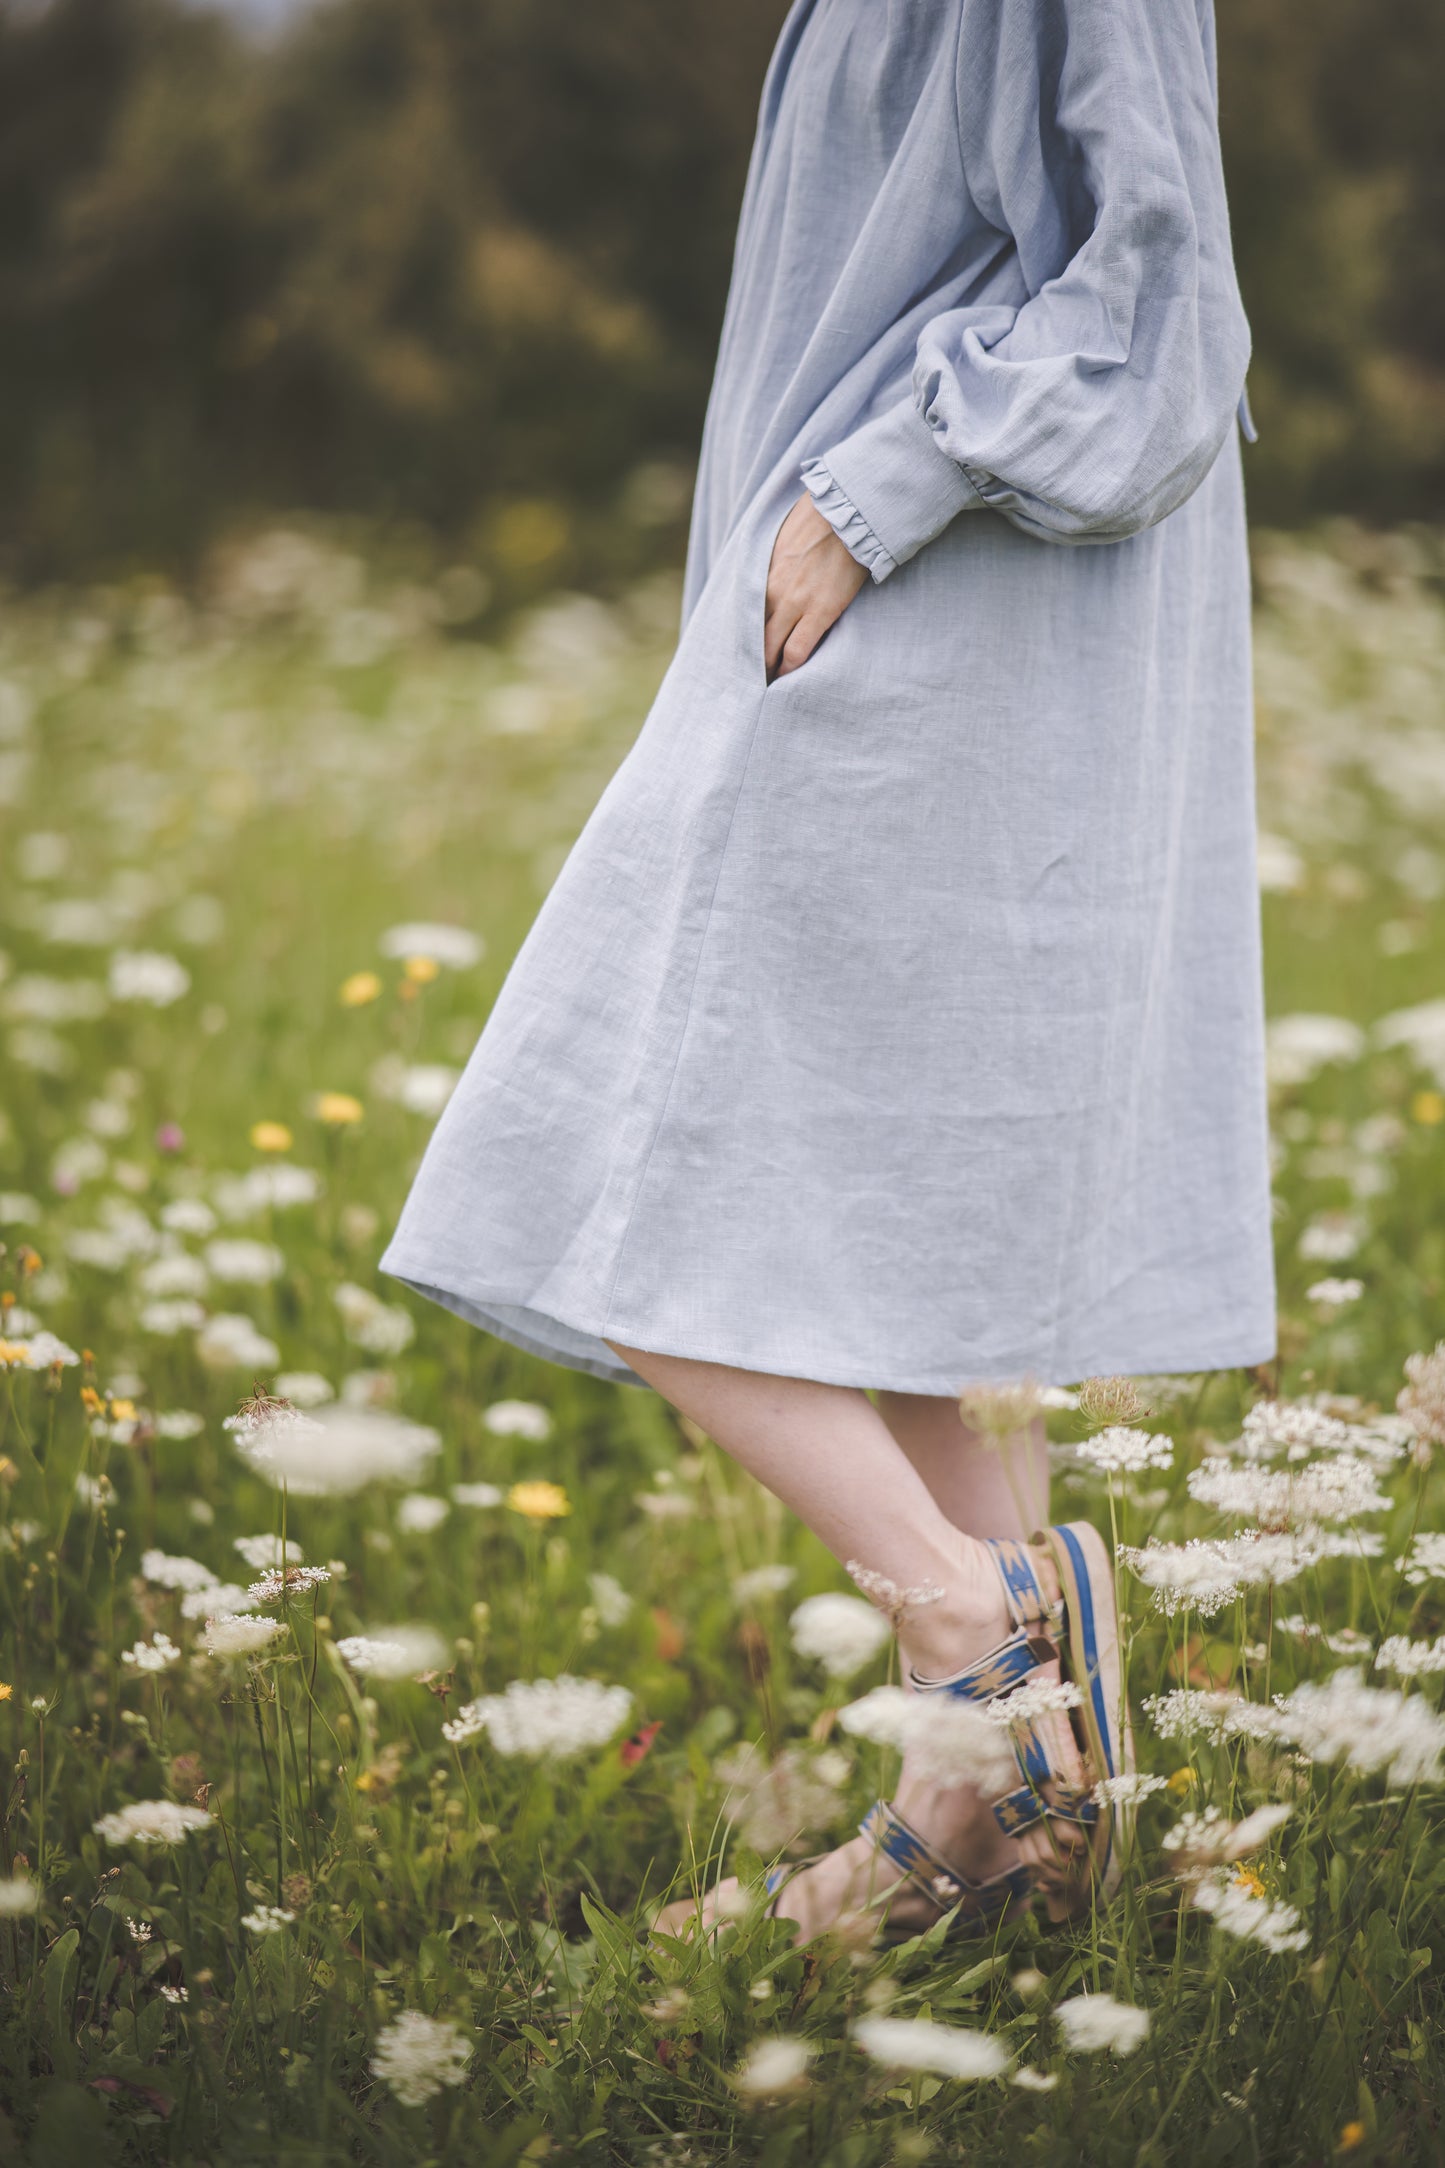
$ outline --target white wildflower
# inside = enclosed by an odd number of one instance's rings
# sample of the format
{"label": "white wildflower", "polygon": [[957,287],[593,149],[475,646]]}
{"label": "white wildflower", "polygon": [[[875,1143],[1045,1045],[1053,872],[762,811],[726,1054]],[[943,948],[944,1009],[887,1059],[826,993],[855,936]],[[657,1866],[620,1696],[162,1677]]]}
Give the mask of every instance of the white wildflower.
{"label": "white wildflower", "polygon": [[277,1362],[280,1354],[276,1344],[263,1334],[249,1317],[238,1313],[219,1313],[206,1320],[197,1335],[195,1352],[206,1367],[218,1370],[233,1368],[254,1371],[271,1369]]}
{"label": "white wildflower", "polygon": [[255,1601],[247,1589],[239,1584],[217,1581],[187,1592],[182,1597],[180,1608],[182,1617],[187,1620],[210,1619],[214,1617],[231,1616],[254,1609]]}
{"label": "white wildflower", "polygon": [[1266,1036],[1266,1063],[1269,1082],[1276,1087],[1293,1087],[1309,1082],[1324,1065],[1359,1061],[1366,1049],[1365,1033],[1356,1024],[1342,1017],[1299,1012],[1270,1020]]}
{"label": "white wildflower", "polygon": [[162,1207],[159,1216],[161,1225],[169,1231],[177,1235],[205,1238],[214,1232],[217,1223],[215,1214],[202,1199],[185,1197],[173,1200]]}
{"label": "white wildflower", "polygon": [[1128,2055],[1140,2046],[1149,2029],[1150,2020],[1147,2011],[1130,2004],[1118,2002],[1107,1994],[1084,1992],[1068,1999],[1056,2006],[1053,2014],[1062,2032],[1066,2046],[1074,2052],[1092,2053],[1108,2050],[1117,2055]]}
{"label": "white wildflower", "polygon": [[484,1697],[459,1710],[459,1717],[477,1720],[485,1729],[495,1750],[508,1757],[563,1759],[602,1747],[616,1734],[630,1712],[633,1698],[629,1689],[563,1673],[554,1679],[511,1682],[502,1694]]}
{"label": "white wildflower", "polygon": [[1414,1640],[1407,1636],[1389,1636],[1382,1642],[1375,1658],[1375,1668],[1389,1670],[1408,1677],[1430,1675],[1445,1672],[1445,1635],[1432,1641]]}
{"label": "white wildflower", "polygon": [[516,1400],[504,1400],[490,1405],[482,1414],[483,1427],[494,1436],[519,1437],[529,1442],[545,1442],[552,1434],[553,1420],[548,1410],[539,1404]]}
{"label": "white wildflower", "polygon": [[184,996],[191,986],[190,974],[179,960],[162,952],[118,950],[111,957],[108,976],[109,992],[114,1000],[139,1002],[158,1007],[169,1006]]}
{"label": "white wildflower", "polygon": [[408,2010],[381,2031],[370,2066],[374,2076],[388,2086],[402,2106],[418,2107],[440,2094],[444,2088],[461,2085],[473,2051],[460,2027],[448,2021],[433,2018]]}
{"label": "white wildflower", "polygon": [[779,1853],[806,1830],[828,1828],[834,1824],[839,1813],[841,1789],[851,1774],[850,1758],[833,1748],[819,1752],[790,1746],[770,1761],[753,1742],[745,1742],[715,1762],[715,1774],[730,1788],[724,1810],[746,1844],[765,1857]]}
{"label": "white wildflower", "polygon": [[1038,1681],[1021,1685],[1009,1693],[991,1698],[982,1711],[990,1721],[1004,1728],[1034,1725],[1041,1717],[1083,1706],[1084,1697],[1078,1685],[1071,1681]]}
{"label": "white wildflower", "polygon": [[320,1406],[335,1399],[335,1390],[328,1380],[319,1373],[307,1371],[280,1372],[275,1381],[275,1395],[301,1410]]}
{"label": "white wildflower", "polygon": [[391,927],[382,935],[379,945],[381,954],[389,958],[405,960],[414,957],[424,957],[444,967],[461,970],[470,968],[479,961],[484,951],[484,944],[478,936],[458,926],[443,923],[409,922]]}
{"label": "white wildflower", "polygon": [[80,1355],[47,1330],[17,1339],[5,1339],[6,1353],[3,1367],[14,1366],[37,1372],[47,1369],[54,1365],[69,1367],[79,1363]]}
{"label": "white wildflower", "polygon": [[843,1731],[904,1752],[921,1779],[947,1787],[974,1785],[993,1795],[1012,1788],[1017,1782],[1017,1764],[1005,1730],[976,1705],[948,1695],[910,1693],[899,1687],[879,1686],[840,1711],[838,1720]]}
{"label": "white wildflower", "polygon": [[1042,2071],[1032,2066],[1025,2065],[1017,2068],[1011,2074],[1010,2083],[1023,2090],[1039,2093],[1052,2092],[1059,2084],[1059,2073]]}
{"label": "white wildflower", "polygon": [[1218,1807],[1207,1807],[1201,1812],[1186,1812],[1161,1841],[1162,1851],[1186,1854],[1197,1861],[1220,1862],[1237,1860],[1258,1849],[1290,1816],[1292,1809],[1286,1804],[1264,1806],[1235,1824],[1224,1819]]}
{"label": "white wildflower", "polygon": [[1445,1533],[1428,1533],[1415,1536],[1409,1553],[1397,1561],[1397,1567],[1408,1585],[1419,1586],[1431,1580],[1445,1578]]}
{"label": "white wildflower", "polygon": [[427,1625],[413,1624],[387,1628],[371,1634],[345,1637],[336,1643],[337,1650],[349,1668],[360,1675],[386,1681],[414,1680],[426,1673],[443,1669],[451,1652],[438,1631]]}
{"label": "white wildflower", "polygon": [[175,1845],[189,1833],[212,1827],[212,1818],[205,1809],[164,1800],[148,1800],[134,1803],[99,1818],[93,1825],[95,1832],[107,1843],[117,1846],[131,1842],[143,1845]]}
{"label": "white wildflower", "polygon": [[840,1592],[827,1592],[806,1599],[792,1611],[789,1622],[793,1647],[802,1658],[819,1663],[830,1677],[847,1678],[868,1665],[892,1639],[888,1622],[868,1601]]}
{"label": "white wildflower", "polygon": [[755,2042],[734,2074],[731,2081],[738,2092],[748,2098],[775,2098],[800,2091],[806,2082],[808,2067],[816,2051],[812,2043],[798,2036],[780,2035]]}
{"label": "white wildflower", "polygon": [[38,1907],[40,1893],[36,1884],[27,1876],[20,1872],[6,1877],[0,1876],[0,1918],[18,1918],[34,1914]]}
{"label": "white wildflower", "polygon": [[246,1237],[223,1237],[208,1242],[205,1252],[205,1264],[215,1279],[224,1283],[259,1285],[268,1283],[279,1277],[285,1269],[285,1255],[276,1245]]}
{"label": "white wildflower", "polygon": [[1240,1447],[1249,1460],[1271,1460],[1283,1452],[1292,1462],[1306,1458],[1311,1450],[1350,1452],[1354,1443],[1351,1426],[1308,1402],[1287,1402],[1267,1400],[1256,1403],[1244,1417]]}
{"label": "white wildflower", "polygon": [[455,1504],[464,1508],[485,1509],[497,1507],[503,1503],[505,1492],[500,1486],[490,1483],[478,1482],[451,1485],[450,1496]]}
{"label": "white wildflower", "polygon": [[41,1217],[41,1209],[38,1201],[27,1193],[8,1191],[0,1193],[0,1226],[19,1224],[35,1224]]}
{"label": "white wildflower", "polygon": [[1359,1300],[1364,1292],[1364,1282],[1358,1279],[1328,1276],[1313,1283],[1306,1290],[1307,1299],[1327,1309],[1339,1309]]}
{"label": "white wildflower", "polygon": [[140,1570],[142,1577],[151,1584],[173,1590],[188,1591],[204,1590],[215,1585],[218,1577],[201,1562],[189,1557],[169,1555],[157,1549],[147,1549],[142,1555]]}
{"label": "white wildflower", "polygon": [[1368,1223],[1356,1213],[1330,1212],[1317,1215],[1303,1230],[1298,1245],[1298,1255],[1306,1262],[1329,1264],[1342,1263],[1354,1257],[1363,1245],[1368,1233]]}
{"label": "white wildflower", "polygon": [[188,1253],[177,1250],[155,1257],[143,1267],[138,1276],[137,1285],[142,1293],[154,1298],[199,1297],[205,1294],[209,1285],[210,1275],[204,1263]]}
{"label": "white wildflower", "polygon": [[1117,1808],[1134,1806],[1147,1797],[1167,1788],[1168,1780],[1162,1776],[1131,1772],[1127,1772],[1113,1777],[1102,1779],[1092,1788],[1091,1797],[1095,1804]]}
{"label": "white wildflower", "polygon": [[373,1083],[381,1095],[394,1101],[410,1112],[434,1119],[445,1109],[460,1079],[460,1070],[448,1064],[436,1063],[407,1064],[388,1056],[373,1072]]}
{"label": "white wildflower", "polygon": [[289,1538],[284,1539],[272,1533],[263,1533],[252,1536],[235,1538],[233,1547],[244,1563],[257,1572],[274,1570],[278,1567],[300,1565],[304,1559],[303,1549],[299,1542]]}
{"label": "white wildflower", "polygon": [[[194,1298],[181,1297],[148,1302],[142,1305],[138,1313],[138,1323],[141,1330],[151,1336],[173,1338],[183,1332],[200,1330],[206,1323],[206,1314],[203,1304]],[[212,1367],[223,1367],[218,1359]]]}
{"label": "white wildflower", "polygon": [[1143,1708],[1161,1739],[1170,1740],[1202,1734],[1217,1741],[1233,1737],[1268,1739],[1277,1735],[1279,1722],[1276,1710],[1228,1691],[1186,1688],[1144,1699]]}
{"label": "white wildflower", "polygon": [[181,1660],[182,1651],[163,1633],[157,1632],[152,1641],[139,1640],[121,1655],[122,1663],[142,1673],[155,1674],[165,1671]]}
{"label": "white wildflower", "polygon": [[207,1619],[204,1636],[205,1652],[211,1657],[223,1660],[254,1657],[268,1651],[284,1630],[277,1620],[226,1612]]}
{"label": "white wildflower", "polygon": [[1122,1425],[1113,1425],[1078,1443],[1074,1448],[1075,1458],[1105,1473],[1140,1473],[1150,1468],[1167,1469],[1173,1465],[1173,1443],[1165,1434],[1149,1435]]}
{"label": "white wildflower", "polygon": [[297,1915],[293,1910],[270,1905],[260,1905],[252,1913],[242,1916],[241,1925],[246,1931],[259,1938],[265,1937],[280,1931],[295,1921]]}
{"label": "white wildflower", "polygon": [[691,1517],[696,1509],[694,1499],[683,1491],[653,1490],[636,1494],[635,1502],[645,1515],[656,1521],[678,1520]]}
{"label": "white wildflower", "polygon": [[1343,1762],[1363,1775],[1385,1771],[1391,1784],[1438,1783],[1445,1774],[1441,1759],[1445,1746],[1445,1722],[1422,1697],[1368,1686],[1358,1668],[1339,1669],[1324,1683],[1305,1682],[1279,1703],[1278,1733],[1316,1763]]}
{"label": "white wildflower", "polygon": [[189,2004],[189,1991],[187,1987],[161,1984],[158,1991],[162,2000],[170,2005],[184,2007]]}
{"label": "white wildflower", "polygon": [[204,1419],[199,1413],[189,1410],[178,1409],[158,1413],[155,1418],[155,1428],[159,1437],[175,1441],[184,1441],[200,1435],[205,1427]]}
{"label": "white wildflower", "polygon": [[405,1351],[414,1340],[416,1327],[411,1313],[404,1306],[387,1304],[372,1292],[351,1282],[343,1282],[335,1289],[334,1298],[348,1338],[371,1354],[395,1356]]}
{"label": "white wildflower", "polygon": [[302,1565],[278,1567],[268,1572],[251,1585],[247,1593],[254,1604],[274,1603],[288,1596],[301,1596],[330,1582],[332,1575],[329,1568]]}
{"label": "white wildflower", "polygon": [[982,2032],[922,2020],[871,2016],[855,2021],[850,2035],[870,2057],[895,2069],[922,2071],[946,2078],[981,2081],[999,2076],[1008,2068],[1011,2057],[998,2040]]}
{"label": "white wildflower", "polygon": [[313,1170],[284,1161],[271,1161],[256,1166],[243,1175],[219,1178],[213,1191],[217,1211],[223,1219],[233,1222],[255,1217],[266,1211],[292,1208],[316,1201],[322,1190],[321,1177]]}
{"label": "white wildflower", "polygon": [[1221,1871],[1217,1876],[1201,1878],[1192,1887],[1192,1904],[1211,1915],[1216,1926],[1238,1939],[1255,1941],[1273,1954],[1284,1954],[1304,1949],[1310,1939],[1300,1923],[1300,1913],[1287,1903],[1260,1895],[1249,1880]]}
{"label": "white wildflower", "polygon": [[93,1476],[83,1469],[75,1476],[75,1487],[76,1495],[82,1505],[97,1510],[115,1503],[116,1493],[108,1475]]}
{"label": "white wildflower", "polygon": [[1350,1454],[1339,1454],[1290,1469],[1273,1470],[1257,1466],[1237,1466],[1218,1458],[1204,1462],[1187,1477],[1189,1493],[1198,1502],[1232,1517],[1252,1519],[1268,1530],[1352,1520],[1362,1515],[1389,1510],[1390,1500],[1378,1489],[1376,1468],[1368,1459]]}
{"label": "white wildflower", "polygon": [[1155,1608],[1170,1617],[1183,1608],[1190,1608],[1208,1618],[1237,1598],[1247,1584],[1237,1569],[1234,1544],[1193,1539],[1182,1545],[1152,1541],[1143,1548],[1120,1545],[1118,1555],[1153,1593]]}
{"label": "white wildflower", "polygon": [[587,1578],[593,1604],[602,1627],[615,1628],[624,1623],[634,1606],[634,1599],[616,1578],[604,1572],[591,1572]]}
{"label": "white wildflower", "polygon": [[768,1598],[782,1594],[796,1578],[796,1568],[785,1564],[765,1564],[736,1575],[732,1582],[732,1595],[740,1606],[746,1607]]}
{"label": "white wildflower", "polygon": [[446,1498],[422,1493],[409,1493],[400,1500],[396,1514],[396,1525],[401,1532],[407,1534],[426,1535],[435,1532],[447,1518],[450,1509]]}
{"label": "white wildflower", "polygon": [[1445,1444],[1445,1341],[1441,1341],[1430,1353],[1414,1353],[1407,1358],[1404,1366],[1407,1383],[1397,1396],[1397,1407],[1418,1439],[1426,1444]]}
{"label": "white wildflower", "polygon": [[261,1416],[228,1418],[225,1427],[233,1433],[238,1452],[254,1470],[278,1487],[300,1496],[343,1495],[379,1482],[409,1482],[422,1475],[441,1447],[439,1432],[382,1410],[334,1403],[308,1415],[287,1407]]}

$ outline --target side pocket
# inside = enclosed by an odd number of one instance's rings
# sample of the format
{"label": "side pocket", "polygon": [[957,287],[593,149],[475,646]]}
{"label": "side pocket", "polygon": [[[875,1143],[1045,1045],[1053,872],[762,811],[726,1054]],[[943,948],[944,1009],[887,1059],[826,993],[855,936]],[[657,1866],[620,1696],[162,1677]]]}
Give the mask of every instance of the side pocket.
{"label": "side pocket", "polygon": [[761,596],[756,619],[756,650],[765,689],[771,682],[767,668],[765,641],[767,609],[767,590],[773,556],[781,530],[793,507],[791,501],[777,523],[772,527],[762,571]]}

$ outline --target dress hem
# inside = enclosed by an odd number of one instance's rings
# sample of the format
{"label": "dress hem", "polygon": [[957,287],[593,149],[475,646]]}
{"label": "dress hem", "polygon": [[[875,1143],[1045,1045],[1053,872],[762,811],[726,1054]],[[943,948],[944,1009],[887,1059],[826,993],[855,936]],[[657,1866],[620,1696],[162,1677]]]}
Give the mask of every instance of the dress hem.
{"label": "dress hem", "polygon": [[[1257,1337],[1243,1330],[1206,1346],[1143,1351],[1128,1359],[1118,1354],[1071,1366],[1052,1359],[1047,1367],[1057,1375],[1042,1376],[1042,1365],[1023,1362],[1008,1370],[969,1371],[965,1364],[944,1375],[883,1376],[828,1358],[801,1368],[785,1368],[775,1359],[737,1350],[722,1353],[669,1334],[660,1342],[646,1326],[635,1330],[608,1322],[606,1333],[643,1351],[677,1359],[703,1361],[764,1375],[800,1377],[810,1382],[860,1389],[953,1398],[970,1383],[1031,1375],[1042,1385],[1066,1385],[1092,1375],[1169,1376],[1248,1368],[1274,1360],[1278,1347],[1273,1333]],[[416,1276],[414,1270],[381,1263],[382,1272],[482,1330],[543,1359],[610,1382],[646,1387],[646,1381],[624,1363],[545,1337],[547,1328],[586,1341],[601,1341],[600,1331],[513,1300],[503,1290],[471,1293]]]}

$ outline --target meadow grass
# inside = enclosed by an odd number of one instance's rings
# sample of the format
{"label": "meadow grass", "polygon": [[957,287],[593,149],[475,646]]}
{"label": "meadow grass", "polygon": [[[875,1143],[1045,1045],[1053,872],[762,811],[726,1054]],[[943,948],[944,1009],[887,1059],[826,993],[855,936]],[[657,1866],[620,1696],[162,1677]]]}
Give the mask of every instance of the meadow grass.
{"label": "meadow grass", "polygon": [[[374,1267],[438,1106],[571,839],[632,735],[665,662],[677,598],[665,580],[612,605],[565,596],[486,646],[449,630],[446,586],[399,585],[316,537],[277,534],[235,554],[196,599],[148,583],[9,603],[0,626],[0,1234],[6,1307],[0,1368],[0,2153],[48,2168],[75,2162],[816,2164],[1416,2161],[1442,2157],[1441,1668],[1430,1668],[1445,1617],[1444,1384],[1418,1370],[1409,1423],[1393,1415],[1407,1359],[1445,1334],[1445,744],[1440,542],[1341,530],[1257,543],[1261,798],[1282,1320],[1280,1373],[1143,1381],[1137,1434],[1169,1438],[1169,1466],[1109,1475],[1088,1458],[1088,1413],[1054,1396],[1055,1516],[1092,1518],[1146,1556],[1120,1572],[1141,1770],[1162,1780],[1120,1824],[1126,1873],[1111,1903],[1065,1930],[1031,1917],[973,1945],[929,1934],[884,1954],[843,1938],[800,1949],[756,1901],[711,1941],[648,1943],[659,1899],[843,1839],[896,1768],[836,1715],[889,1673],[884,1652],[840,1678],[793,1646],[792,1610],[846,1579],[810,1536],[654,1397],[538,1364],[380,1280]],[[566,1676],[626,1691],[572,1699],[548,1753],[537,1702],[498,1712],[507,1685]],[[1147,2013],[1141,2041],[1088,2050],[1068,2012],[1088,1992]],[[1151,1555],[1147,1547],[1272,1533],[1274,1563],[1240,1594],[1240,1553]],[[260,1388],[294,1397],[321,1431],[222,1427]],[[282,1540],[330,1578],[245,1598]],[[952,2062],[930,2034],[869,2052],[880,2016],[949,2027]],[[1269,1804],[1289,1809],[1209,1861],[1218,1830]],[[1192,1578],[1192,1600],[1161,1611],[1148,1574]],[[1191,1813],[1197,1847],[1164,1846]]]}

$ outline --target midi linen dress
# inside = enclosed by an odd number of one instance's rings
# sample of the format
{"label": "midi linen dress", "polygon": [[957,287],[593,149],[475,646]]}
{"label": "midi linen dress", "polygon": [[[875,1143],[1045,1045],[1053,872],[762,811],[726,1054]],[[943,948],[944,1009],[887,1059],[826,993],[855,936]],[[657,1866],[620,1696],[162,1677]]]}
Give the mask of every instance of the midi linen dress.
{"label": "midi linen dress", "polygon": [[[651,713],[559,874],[427,1149],[381,1268],[495,1334],[577,1368],[637,1382],[605,1342],[824,1381],[944,1395],[983,1378],[1189,1371],[1264,1361],[1275,1347],[1254,818],[1248,593],[1239,425],[1250,336],[1236,286],[1220,161],[1210,0],[795,0],[765,82],[697,488],[680,641]],[[871,579],[803,667],[769,685],[762,656],[766,574],[777,529],[805,486]]]}

